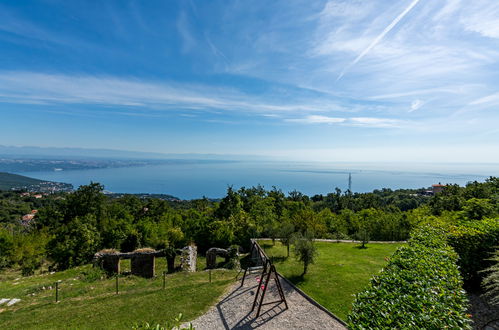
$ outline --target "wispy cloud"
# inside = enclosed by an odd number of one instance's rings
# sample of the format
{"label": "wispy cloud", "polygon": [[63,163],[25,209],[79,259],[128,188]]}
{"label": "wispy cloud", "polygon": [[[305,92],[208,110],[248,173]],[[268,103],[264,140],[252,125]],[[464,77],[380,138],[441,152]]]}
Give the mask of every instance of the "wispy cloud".
{"label": "wispy cloud", "polygon": [[417,5],[420,0],[413,0],[409,6],[390,23],[369,45],[366,49],[363,50],[361,54],[360,54],[346,67],[343,70],[338,77],[337,81],[341,79],[348,70],[356,64],[374,48],[385,36],[388,33],[403,19],[405,15],[411,11],[413,7]]}
{"label": "wispy cloud", "polygon": [[350,118],[349,120],[353,125],[358,126],[368,127],[387,128],[392,127],[390,128],[401,127],[403,123],[403,121],[396,119],[383,118],[361,117],[358,117],[354,118]]}
{"label": "wispy cloud", "polygon": [[499,104],[499,92],[498,92],[482,97],[481,97],[470,102],[469,105],[477,105],[490,104],[495,105]]}
{"label": "wispy cloud", "polygon": [[302,118],[300,118],[286,119],[287,122],[306,123],[311,124],[331,124],[342,123],[346,121],[346,119],[344,118],[330,117],[318,115],[312,115]]}
{"label": "wispy cloud", "polygon": [[182,52],[187,53],[195,47],[197,43],[196,38],[194,37],[190,27],[190,23],[186,11],[181,11],[178,17],[177,22],[177,26],[178,32],[181,37],[182,41]]}
{"label": "wispy cloud", "polygon": [[[280,101],[270,102],[265,98],[256,95],[248,94],[230,87],[220,87],[198,84],[187,84],[159,81],[145,81],[135,78],[125,78],[106,76],[57,75],[27,72],[2,72],[0,76],[0,102],[15,103],[62,104],[85,104],[132,107],[142,107],[152,111],[188,109],[197,111],[208,110],[220,110],[232,112],[262,113],[266,115],[287,112],[308,113],[312,112],[349,111],[341,105],[328,100],[309,97],[302,99],[298,98],[292,99],[288,98],[287,102]],[[283,97],[278,95],[273,95],[274,99]]]}
{"label": "wispy cloud", "polygon": [[386,118],[364,117],[349,117],[345,118],[335,117],[322,116],[318,115],[310,115],[305,117],[299,118],[294,118],[286,119],[287,122],[307,124],[339,124],[343,126],[371,127],[374,128],[394,128],[401,127],[404,123],[404,121],[397,119]]}
{"label": "wispy cloud", "polygon": [[0,4],[0,32],[7,33],[19,38],[18,43],[23,43],[27,40],[33,42],[33,40],[41,42],[44,47],[56,45],[73,48],[78,47],[91,48],[95,48],[95,45],[91,43],[61,31],[54,30],[27,19],[19,15],[14,11]]}
{"label": "wispy cloud", "polygon": [[415,99],[417,100],[412,101],[411,106],[409,112],[412,112],[417,110],[421,108],[425,103],[425,102],[419,99]]}
{"label": "wispy cloud", "polygon": [[495,1],[476,0],[468,2],[464,10],[467,14],[462,16],[460,22],[464,25],[466,30],[469,31],[478,33],[485,37],[494,38],[499,38],[499,3]]}

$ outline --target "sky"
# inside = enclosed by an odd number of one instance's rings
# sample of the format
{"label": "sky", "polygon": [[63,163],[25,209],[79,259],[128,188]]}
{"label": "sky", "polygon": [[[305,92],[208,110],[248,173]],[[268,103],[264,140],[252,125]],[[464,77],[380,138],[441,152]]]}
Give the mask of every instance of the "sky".
{"label": "sky", "polygon": [[150,152],[249,155],[311,161],[499,162],[499,2],[495,0],[392,0],[196,1],[113,1],[1,0],[0,5],[0,145],[18,146],[100,148]]}

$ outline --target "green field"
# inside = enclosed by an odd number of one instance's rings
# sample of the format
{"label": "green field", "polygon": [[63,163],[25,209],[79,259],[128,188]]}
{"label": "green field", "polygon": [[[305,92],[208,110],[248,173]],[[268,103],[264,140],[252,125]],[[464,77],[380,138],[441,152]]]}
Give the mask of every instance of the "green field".
{"label": "green field", "polygon": [[[166,276],[166,290],[162,289],[163,280],[162,275],[152,279],[146,279],[133,276],[120,276],[119,281],[119,294],[115,293],[115,278],[87,281],[84,273],[89,271],[93,267],[86,265],[62,272],[24,277],[12,272],[0,274],[0,298],[21,298],[20,302],[10,307],[0,306],[0,323],[4,329],[130,329],[133,324],[142,322],[159,323],[173,318],[182,312],[184,321],[192,320],[201,315],[218,300],[229,284],[234,282],[236,272],[225,270],[216,270],[212,272],[212,283],[209,282],[209,273],[204,271],[193,273],[174,273]],[[55,303],[54,283],[59,280],[63,281],[60,284],[60,302]],[[165,260],[157,257],[156,274],[160,275],[165,266]],[[204,258],[199,258],[198,267],[204,268]],[[126,261],[122,261],[124,270],[128,267]]]}
{"label": "green field", "polygon": [[315,264],[309,266],[308,273],[302,278],[303,265],[296,260],[290,248],[290,258],[286,258],[286,247],[276,241],[275,246],[269,241],[260,241],[260,245],[264,248],[269,257],[273,257],[277,271],[283,275],[315,300],[342,319],[346,320],[353,298],[353,294],[360,292],[369,283],[369,279],[380,270],[387,263],[387,259],[403,244],[379,244],[369,243],[366,249],[360,249],[358,244],[352,243],[315,242],[318,252]]}

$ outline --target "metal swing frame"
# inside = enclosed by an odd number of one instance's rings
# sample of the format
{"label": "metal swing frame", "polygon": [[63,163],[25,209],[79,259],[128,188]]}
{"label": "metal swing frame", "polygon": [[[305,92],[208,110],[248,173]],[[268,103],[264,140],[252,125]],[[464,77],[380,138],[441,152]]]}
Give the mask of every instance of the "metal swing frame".
{"label": "metal swing frame", "polygon": [[[246,276],[250,274],[252,270],[262,269],[260,280],[252,307],[251,312],[253,312],[258,304],[256,317],[259,317],[263,305],[280,303],[284,302],[286,309],[288,309],[288,305],[280,282],[279,275],[276,270],[275,266],[271,260],[262,249],[255,240],[252,240],[252,244],[250,254],[252,257],[252,261],[256,261],[257,267],[246,267],[241,283],[241,287],[243,287]],[[272,279],[274,279],[279,295],[279,300],[264,303],[265,294]],[[253,257],[253,253],[257,253],[257,257]],[[261,262],[262,266],[257,265]]]}

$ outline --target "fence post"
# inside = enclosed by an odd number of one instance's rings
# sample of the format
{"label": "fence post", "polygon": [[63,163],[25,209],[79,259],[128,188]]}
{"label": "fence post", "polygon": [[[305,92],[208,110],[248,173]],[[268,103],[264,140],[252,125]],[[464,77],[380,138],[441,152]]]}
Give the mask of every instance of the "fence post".
{"label": "fence post", "polygon": [[59,301],[59,281],[56,281],[55,285],[56,293],[55,297],[56,303]]}
{"label": "fence post", "polygon": [[118,276],[117,274],[115,278],[116,284],[116,294],[119,294],[119,283]]}

